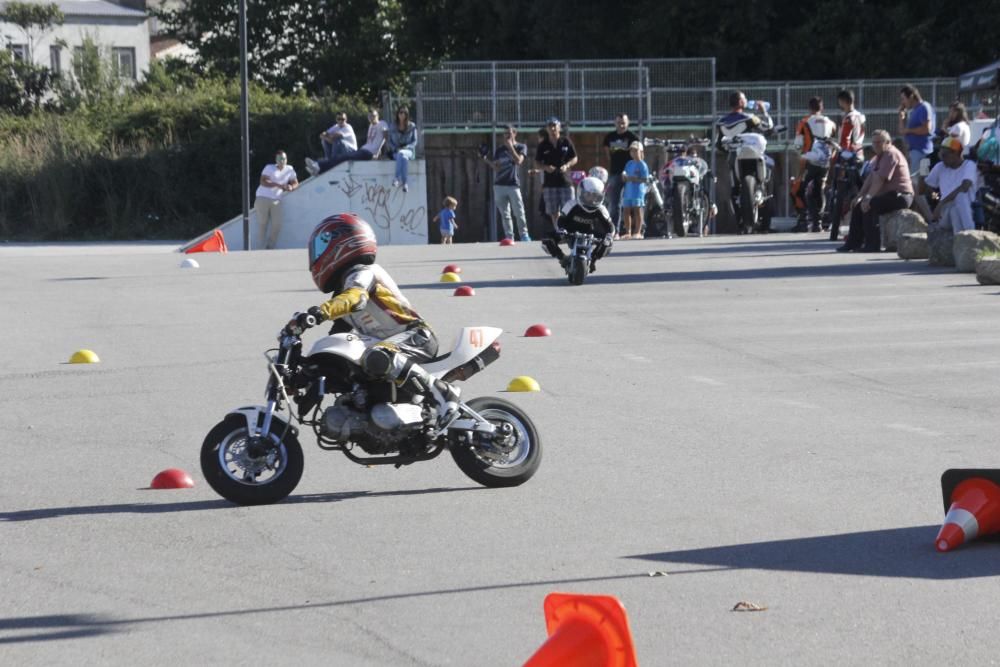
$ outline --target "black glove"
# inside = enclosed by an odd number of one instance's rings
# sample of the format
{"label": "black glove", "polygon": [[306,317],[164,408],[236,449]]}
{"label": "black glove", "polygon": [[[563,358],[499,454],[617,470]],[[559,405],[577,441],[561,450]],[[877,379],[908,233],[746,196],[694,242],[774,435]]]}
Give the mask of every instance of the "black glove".
{"label": "black glove", "polygon": [[305,331],[317,324],[317,318],[310,312],[304,313],[295,313],[290,321],[286,325],[282,331],[282,335],[300,336]]}

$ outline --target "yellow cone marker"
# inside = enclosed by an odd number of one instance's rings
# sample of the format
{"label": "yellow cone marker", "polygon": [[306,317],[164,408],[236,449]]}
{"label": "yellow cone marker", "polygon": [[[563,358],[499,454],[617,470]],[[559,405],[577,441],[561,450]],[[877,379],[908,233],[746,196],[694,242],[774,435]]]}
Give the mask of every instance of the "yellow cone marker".
{"label": "yellow cone marker", "polygon": [[451,272],[445,272],[440,277],[439,281],[443,283],[455,283],[462,282],[460,278],[457,273]]}
{"label": "yellow cone marker", "polygon": [[100,361],[98,355],[93,351],[86,349],[82,349],[73,353],[68,363],[80,364],[89,363],[99,363]]}
{"label": "yellow cone marker", "polygon": [[507,388],[507,391],[514,392],[535,392],[540,391],[540,387],[537,381],[528,376],[518,376],[511,380]]}

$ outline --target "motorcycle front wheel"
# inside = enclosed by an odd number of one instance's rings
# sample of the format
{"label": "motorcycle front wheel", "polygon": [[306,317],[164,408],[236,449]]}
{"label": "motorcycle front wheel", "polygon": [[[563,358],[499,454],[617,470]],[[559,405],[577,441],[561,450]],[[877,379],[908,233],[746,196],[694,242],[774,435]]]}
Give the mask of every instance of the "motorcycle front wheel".
{"label": "motorcycle front wheel", "polygon": [[743,229],[743,233],[748,234],[752,233],[757,229],[759,211],[755,203],[755,194],[757,186],[756,176],[747,175],[743,177],[740,195],[740,214],[741,216],[740,225]]}
{"label": "motorcycle front wheel", "polygon": [[575,257],[571,265],[568,274],[568,279],[570,284],[578,286],[584,283],[588,270],[587,264],[585,258]]}
{"label": "motorcycle front wheel", "polygon": [[488,450],[485,445],[461,445],[452,447],[451,452],[456,465],[472,480],[486,487],[513,487],[524,483],[534,475],[540,465],[542,453],[540,440],[534,424],[524,411],[510,402],[497,398],[482,397],[470,400],[467,405],[497,428],[500,436],[495,438]]}
{"label": "motorcycle front wheel", "polygon": [[290,430],[285,434],[285,423],[274,420],[259,453],[252,450],[246,419],[241,415],[229,415],[212,429],[204,440],[201,451],[201,468],[206,481],[220,496],[240,505],[272,504],[285,498],[294,490],[301,478],[305,466],[301,446]]}

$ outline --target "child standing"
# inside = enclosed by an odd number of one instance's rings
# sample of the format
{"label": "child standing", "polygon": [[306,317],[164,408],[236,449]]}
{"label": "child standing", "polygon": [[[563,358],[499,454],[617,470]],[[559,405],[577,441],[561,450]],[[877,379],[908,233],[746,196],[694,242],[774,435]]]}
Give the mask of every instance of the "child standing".
{"label": "child standing", "polygon": [[456,199],[448,195],[444,200],[442,210],[434,217],[434,221],[439,223],[439,227],[442,239],[441,244],[451,244],[453,239],[454,233],[458,226],[455,217],[455,211],[458,203]]}
{"label": "child standing", "polygon": [[643,160],[644,152],[642,143],[635,141],[630,144],[629,149],[631,160],[626,164],[623,178],[624,184],[622,199],[623,221],[623,232],[622,239],[643,239],[643,216],[649,171],[648,167]]}

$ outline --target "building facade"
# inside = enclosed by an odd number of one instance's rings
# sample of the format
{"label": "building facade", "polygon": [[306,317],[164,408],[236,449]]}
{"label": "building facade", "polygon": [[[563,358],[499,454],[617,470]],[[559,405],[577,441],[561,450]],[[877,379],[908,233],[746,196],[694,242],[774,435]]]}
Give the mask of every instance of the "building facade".
{"label": "building facade", "polygon": [[55,73],[70,73],[75,50],[80,49],[88,37],[96,43],[104,56],[110,59],[124,79],[141,80],[148,69],[150,60],[150,23],[144,0],[121,0],[117,3],[104,0],[20,0],[32,4],[56,4],[65,16],[63,24],[42,32],[34,31],[29,35],[17,25],[0,21],[0,43],[17,57],[49,68]]}

